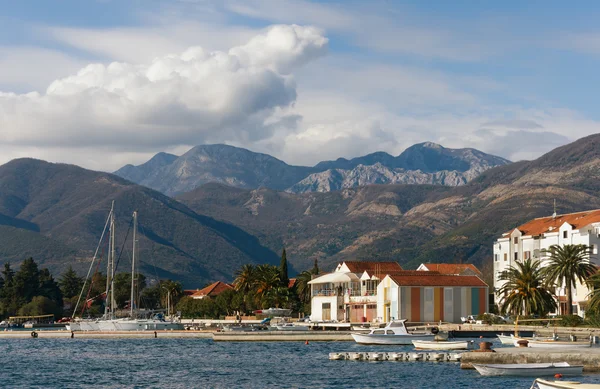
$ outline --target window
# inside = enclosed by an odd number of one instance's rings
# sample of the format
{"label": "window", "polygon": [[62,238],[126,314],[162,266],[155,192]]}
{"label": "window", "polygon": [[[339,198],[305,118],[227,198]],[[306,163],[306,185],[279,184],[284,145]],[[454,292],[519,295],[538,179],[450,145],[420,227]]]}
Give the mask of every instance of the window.
{"label": "window", "polygon": [[507,253],[504,253],[504,261],[507,261]]}
{"label": "window", "polygon": [[590,246],[590,250],[592,254],[597,254],[598,247],[596,245],[592,244]]}
{"label": "window", "polygon": [[499,261],[498,260],[498,254],[495,254],[494,257],[495,262]]}
{"label": "window", "polygon": [[514,255],[514,260],[517,261],[518,259],[518,252],[515,252]]}
{"label": "window", "polygon": [[518,237],[514,237],[513,240],[514,244],[518,244],[518,240],[519,238]]}
{"label": "window", "polygon": [[529,251],[525,251],[524,254],[524,259],[527,260],[531,258],[531,252]]}
{"label": "window", "polygon": [[563,238],[566,239],[568,238],[568,231],[563,231]]}

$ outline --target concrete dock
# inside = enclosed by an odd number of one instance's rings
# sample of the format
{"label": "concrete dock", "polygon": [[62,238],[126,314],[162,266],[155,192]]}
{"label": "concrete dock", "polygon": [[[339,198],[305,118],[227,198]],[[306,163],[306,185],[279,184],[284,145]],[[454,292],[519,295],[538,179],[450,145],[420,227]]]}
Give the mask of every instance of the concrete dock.
{"label": "concrete dock", "polygon": [[213,333],[213,340],[216,341],[300,341],[353,341],[353,339],[349,332],[341,331],[268,331],[246,332],[240,332],[232,331],[230,332],[217,332]]}
{"label": "concrete dock", "polygon": [[600,347],[594,347],[582,349],[548,348],[533,348],[521,347],[517,348],[508,347],[494,349],[495,352],[466,352],[462,354],[461,365],[461,369],[472,369],[472,363],[481,364],[507,364],[567,362],[573,365],[584,365],[584,372],[600,372]]}
{"label": "concrete dock", "polygon": [[202,331],[142,331],[112,332],[80,331],[73,332],[60,330],[20,331],[0,331],[0,339],[18,339],[33,338],[32,333],[37,333],[37,338],[56,339],[66,339],[70,338],[85,339],[98,339],[121,338],[208,338],[212,338],[212,332]]}

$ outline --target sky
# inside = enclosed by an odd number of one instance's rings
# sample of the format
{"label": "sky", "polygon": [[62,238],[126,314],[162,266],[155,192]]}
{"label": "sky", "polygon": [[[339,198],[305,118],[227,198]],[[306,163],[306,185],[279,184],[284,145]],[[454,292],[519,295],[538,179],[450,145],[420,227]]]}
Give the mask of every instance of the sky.
{"label": "sky", "polygon": [[224,143],[274,155],[290,164],[313,165],[322,160],[356,157],[381,150],[396,155],[415,143],[430,141],[452,148],[471,147],[515,161],[533,159],[556,147],[600,131],[600,112],[596,96],[600,63],[600,5],[591,1],[579,1],[576,7],[557,1],[450,2],[440,1],[180,0],[163,1],[145,0],[28,0],[4,3],[0,15],[0,165],[14,158],[28,157],[75,164],[94,170],[113,171],[128,163],[141,164],[161,150],[179,155],[199,144]]}

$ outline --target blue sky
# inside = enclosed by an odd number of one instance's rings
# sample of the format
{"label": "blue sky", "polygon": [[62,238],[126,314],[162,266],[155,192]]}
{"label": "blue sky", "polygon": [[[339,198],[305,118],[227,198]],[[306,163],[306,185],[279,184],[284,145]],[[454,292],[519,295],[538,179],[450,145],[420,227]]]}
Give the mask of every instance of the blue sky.
{"label": "blue sky", "polygon": [[[381,1],[377,2],[282,0],[167,1],[37,1],[5,2],[0,20],[0,164],[16,157],[30,156],[55,161],[76,163],[94,169],[113,170],[125,163],[141,163],[159,150],[181,153],[198,143],[227,143],[275,155],[289,163],[314,164],[321,160],[356,156],[380,150],[395,154],[414,143],[431,140],[447,147],[473,147],[514,160],[532,159],[560,145],[599,131],[600,114],[596,108],[596,74],[600,60],[600,6],[593,2],[578,2],[576,7],[563,2],[460,2]],[[184,53],[190,47],[203,47],[190,59]],[[228,64],[210,62],[221,54]]]}

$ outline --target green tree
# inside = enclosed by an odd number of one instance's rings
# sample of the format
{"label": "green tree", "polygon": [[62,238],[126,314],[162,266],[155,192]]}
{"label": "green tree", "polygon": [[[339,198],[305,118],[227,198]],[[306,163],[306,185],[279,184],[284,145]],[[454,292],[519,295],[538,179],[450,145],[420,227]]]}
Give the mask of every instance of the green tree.
{"label": "green tree", "polygon": [[67,298],[71,298],[79,295],[82,289],[84,281],[83,278],[78,276],[71,266],[69,266],[66,272],[60,277],[59,283],[63,296]]}
{"label": "green tree", "polygon": [[301,303],[305,304],[310,303],[311,297],[311,289],[310,284],[307,283],[311,281],[313,274],[309,271],[304,271],[299,274],[296,278],[295,288]]}
{"label": "green tree", "polygon": [[37,265],[33,258],[29,258],[24,260],[20,267],[19,271],[15,273],[14,280],[15,291],[18,297],[22,299],[26,303],[30,302],[34,296],[40,295],[40,285],[39,270]]}
{"label": "green tree", "polygon": [[54,279],[48,269],[42,269],[39,273],[39,280],[40,284],[39,289],[39,295],[44,296],[52,300],[58,306],[62,308],[63,306],[63,297],[62,293],[58,284]]}
{"label": "green tree", "polygon": [[166,280],[160,280],[160,291],[162,306],[167,309],[167,300],[170,296],[170,303],[172,311],[179,301],[183,296],[183,286],[180,281]]}
{"label": "green tree", "polygon": [[567,304],[567,310],[566,314],[572,315],[572,289],[578,281],[583,284],[590,276],[596,272],[596,267],[590,263],[590,247],[581,244],[577,245],[564,245],[564,246],[552,245],[549,250],[542,250],[545,254],[549,253],[549,258],[544,273],[548,284],[552,284],[560,287],[564,286],[566,294]]}
{"label": "green tree", "polygon": [[[114,282],[115,294],[115,299],[117,307],[124,308],[126,304],[131,298],[131,273],[125,272],[121,273],[116,273]],[[140,273],[136,274],[134,289],[134,298],[136,301],[139,300],[139,295],[143,290],[146,286],[146,279],[144,275]]]}
{"label": "green tree", "polygon": [[288,287],[289,283],[288,268],[287,256],[285,248],[283,248],[281,258],[279,270],[279,274],[281,286]]}
{"label": "green tree", "polygon": [[259,303],[263,309],[268,302],[265,301],[265,305],[263,305],[263,298],[273,289],[279,287],[281,283],[279,269],[272,265],[267,264],[263,264],[256,267],[256,274],[254,288],[255,286],[255,294],[258,305]]}
{"label": "green tree", "polygon": [[539,261],[534,261],[528,259],[523,262],[517,262],[501,273],[499,280],[506,281],[504,285],[499,289],[498,293],[503,296],[501,300],[501,312],[521,315],[526,315],[537,314],[544,315],[556,309],[556,303],[551,293],[546,287],[544,280],[544,274]]}
{"label": "green tree", "polygon": [[161,304],[161,290],[160,283],[155,283],[154,285],[145,288],[142,292],[140,298],[140,307],[151,309],[155,309],[160,308]]}
{"label": "green tree", "polygon": [[318,259],[315,259],[314,261],[314,265],[312,269],[311,268],[311,273],[315,275],[318,275],[320,271],[318,265]]}
{"label": "green tree", "polygon": [[28,316],[35,315],[39,315],[54,314],[55,318],[62,316],[62,306],[57,305],[56,302],[45,296],[34,296],[31,301],[19,309],[19,315]]}
{"label": "green tree", "polygon": [[241,269],[236,272],[236,277],[234,281],[235,289],[244,293],[249,292],[254,289],[256,278],[256,269],[253,265],[249,264],[244,264]]}

